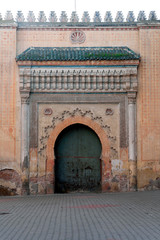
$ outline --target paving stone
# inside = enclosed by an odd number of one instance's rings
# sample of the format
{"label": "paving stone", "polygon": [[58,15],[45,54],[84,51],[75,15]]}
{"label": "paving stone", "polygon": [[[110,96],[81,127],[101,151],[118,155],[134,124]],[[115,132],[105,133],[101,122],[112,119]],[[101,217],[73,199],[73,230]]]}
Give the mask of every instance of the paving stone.
{"label": "paving stone", "polygon": [[61,194],[36,196],[16,197],[0,197],[0,240],[83,240],[160,240],[160,225],[159,221],[160,217],[160,191],[151,191],[149,192],[117,193],[105,194],[90,194],[86,193],[80,194]]}

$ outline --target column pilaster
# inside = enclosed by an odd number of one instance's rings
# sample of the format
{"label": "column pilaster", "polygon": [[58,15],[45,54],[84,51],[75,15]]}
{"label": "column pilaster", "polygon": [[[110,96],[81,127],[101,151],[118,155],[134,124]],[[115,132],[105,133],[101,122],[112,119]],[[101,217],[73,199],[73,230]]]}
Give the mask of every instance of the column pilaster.
{"label": "column pilaster", "polygon": [[128,115],[129,123],[128,121],[129,137],[129,185],[130,191],[136,191],[137,187],[137,164],[136,147],[136,92],[132,92],[134,93],[128,93]]}
{"label": "column pilaster", "polygon": [[22,194],[29,194],[29,92],[24,92],[22,93],[21,94],[21,161],[22,179]]}

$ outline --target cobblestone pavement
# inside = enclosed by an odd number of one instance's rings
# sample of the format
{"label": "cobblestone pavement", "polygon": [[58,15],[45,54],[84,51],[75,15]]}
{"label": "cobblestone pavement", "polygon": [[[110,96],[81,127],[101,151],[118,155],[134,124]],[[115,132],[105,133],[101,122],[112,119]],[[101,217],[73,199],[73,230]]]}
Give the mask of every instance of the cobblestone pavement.
{"label": "cobblestone pavement", "polygon": [[89,194],[85,193],[81,194],[61,194],[37,196],[15,197],[0,197],[0,240],[160,240],[160,191],[151,191],[149,192],[115,193],[101,193]]}

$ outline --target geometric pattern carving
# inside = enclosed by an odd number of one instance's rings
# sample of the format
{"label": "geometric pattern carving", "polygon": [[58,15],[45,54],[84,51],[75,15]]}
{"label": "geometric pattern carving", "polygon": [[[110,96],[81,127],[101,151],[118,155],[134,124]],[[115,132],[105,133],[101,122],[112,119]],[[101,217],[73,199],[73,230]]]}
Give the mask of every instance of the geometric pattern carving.
{"label": "geometric pattern carving", "polygon": [[137,91],[137,68],[135,65],[134,67],[124,68],[123,67],[119,68],[100,68],[96,69],[92,68],[82,69],[78,68],[76,69],[69,68],[65,69],[59,68],[31,68],[33,69],[27,68],[20,68],[20,91],[41,92],[73,92],[86,92],[84,91],[91,92],[122,92]]}
{"label": "geometric pattern carving", "polygon": [[38,153],[42,155],[43,150],[47,149],[46,148],[47,141],[49,137],[51,132],[56,126],[59,122],[61,122],[70,117],[80,116],[83,117],[87,117],[96,122],[104,129],[109,140],[110,144],[110,150],[111,148],[110,155],[111,153],[110,158],[112,159],[116,159],[118,156],[118,152],[116,148],[116,136],[112,136],[112,134],[110,126],[104,123],[104,121],[102,117],[94,115],[94,113],[90,110],[88,110],[84,111],[79,108],[74,109],[76,110],[70,111],[64,111],[60,114],[59,115],[52,118],[52,123],[44,128],[43,134],[40,138],[40,144]]}

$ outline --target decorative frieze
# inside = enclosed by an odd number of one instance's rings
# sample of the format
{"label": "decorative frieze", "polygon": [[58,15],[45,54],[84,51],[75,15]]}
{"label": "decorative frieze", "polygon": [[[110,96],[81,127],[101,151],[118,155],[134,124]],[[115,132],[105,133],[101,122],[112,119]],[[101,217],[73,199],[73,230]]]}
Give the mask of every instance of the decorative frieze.
{"label": "decorative frieze", "polygon": [[107,92],[127,92],[131,91],[136,92],[137,90],[137,67],[130,67],[126,68],[97,68],[99,69],[89,68],[84,69],[76,68],[75,69],[69,68],[65,69],[59,68],[45,68],[47,69],[41,68],[20,68],[20,92],[25,90],[33,92],[52,92],[56,91],[61,92],[68,91],[72,92],[79,91],[79,92],[88,91],[94,92],[98,91]]}
{"label": "decorative frieze", "polygon": [[[118,11],[116,15],[114,22],[110,11],[106,11],[104,18],[104,22],[110,23],[113,22],[121,23],[124,22],[124,17],[122,11]],[[140,11],[137,17],[137,22],[152,21],[156,21],[157,19],[158,21],[157,16],[155,11],[150,11],[148,18],[149,19],[146,18],[145,13],[144,11]],[[135,22],[136,17],[135,19],[134,13],[133,11],[129,11],[126,18],[126,23],[130,23]],[[99,11],[95,11],[92,22],[97,23],[103,22]],[[67,12],[63,11],[62,11],[58,21],[61,23],[68,22]],[[49,15],[48,20],[49,22],[56,23],[57,21],[57,17],[55,11],[51,11]],[[77,23],[79,22],[79,18],[78,14],[74,11],[71,13],[70,22],[73,23]],[[84,11],[82,15],[81,22],[88,23],[90,22],[90,17],[88,12]],[[29,11],[27,18],[27,22],[36,22],[36,18],[34,13],[33,11]],[[40,10],[39,15],[37,18],[38,22],[47,22],[47,19],[44,12]],[[16,22],[24,22],[25,20],[24,16],[22,12],[23,11],[18,11],[17,14],[16,18]],[[13,15],[12,15],[11,11],[7,11],[4,20],[11,20],[14,21]],[[3,19],[0,13],[0,20],[3,20]]]}

